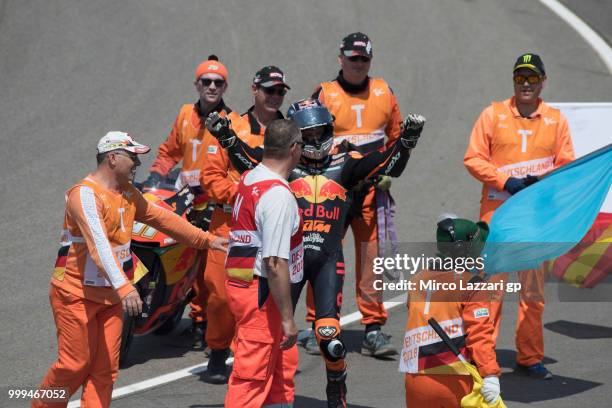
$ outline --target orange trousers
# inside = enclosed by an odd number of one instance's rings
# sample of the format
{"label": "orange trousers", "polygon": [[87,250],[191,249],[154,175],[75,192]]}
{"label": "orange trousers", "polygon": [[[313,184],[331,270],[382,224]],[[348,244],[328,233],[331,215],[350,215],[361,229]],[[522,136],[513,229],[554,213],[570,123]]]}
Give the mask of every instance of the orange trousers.
{"label": "orange trousers", "polygon": [[[378,257],[378,232],[377,223],[375,189],[371,188],[365,197],[362,209],[362,218],[356,218],[351,221],[351,228],[353,232],[355,249],[356,295],[356,301],[358,308],[362,315],[361,323],[364,325],[377,323],[383,325],[387,322],[388,314],[383,304],[382,292],[374,290],[374,281],[379,278],[373,272],[374,258]],[[310,285],[308,285],[307,300],[307,321],[311,322],[315,320],[314,305],[314,300],[312,296]]]}
{"label": "orange trousers", "polygon": [[[51,284],[49,295],[57,331],[58,351],[59,358],[48,370],[40,386],[42,390],[52,387],[67,387],[71,396],[82,386],[81,408],[101,408],[110,406],[113,385],[118,375],[123,312],[121,304],[106,305],[89,301],[71,294]],[[47,407],[67,407],[67,402],[48,403],[34,400],[31,406],[36,408]]]}
{"label": "orange trousers", "polygon": [[207,251],[203,251],[203,256],[202,269],[198,274],[192,285],[192,288],[194,292],[194,296],[189,305],[191,310],[188,316],[192,319],[193,323],[201,323],[207,321],[207,313],[206,307],[208,300],[208,293],[204,279],[207,260]]}
{"label": "orange trousers", "polygon": [[[515,343],[517,351],[516,362],[523,365],[532,365],[542,361],[544,357],[543,323],[542,318],[545,304],[544,297],[544,284],[546,273],[545,269],[541,268],[536,270],[527,270],[518,272],[521,288],[515,334]],[[504,292],[500,292],[496,301],[491,302],[490,312],[495,324],[494,341],[496,341],[499,331],[502,317],[503,297]],[[502,279],[506,281],[509,275],[505,273],[492,276],[490,280],[494,282]]]}
{"label": "orange trousers", "polygon": [[473,381],[470,375],[435,375],[413,374],[405,374],[405,380],[406,402],[406,408],[460,408],[461,399],[466,395],[471,392],[473,385]]}
{"label": "orange trousers", "polygon": [[[547,273],[543,267],[536,270],[528,270],[517,272],[521,286],[515,337],[515,344],[517,349],[516,362],[523,365],[532,365],[542,361],[544,354],[543,325],[542,318],[545,304],[544,291],[544,283]],[[497,293],[497,299],[491,303],[490,312],[495,324],[494,341],[496,342],[501,323],[504,291]],[[487,201],[482,204],[480,219],[489,223],[493,215],[494,210],[500,206],[501,202],[497,201],[493,202]],[[501,280],[508,281],[508,273],[493,275],[490,280],[494,282]]]}
{"label": "orange trousers", "polygon": [[298,364],[298,351],[295,345],[288,350],[281,350],[280,346],[283,336],[280,313],[270,293],[261,309],[258,308],[258,294],[259,282],[257,278],[249,283],[231,279],[226,281],[226,290],[229,306],[236,322],[236,335],[232,343],[234,358],[233,369],[229,380],[225,403],[225,408],[254,408],[278,406],[293,403],[295,390],[294,379]]}
{"label": "orange trousers", "polygon": [[[205,339],[209,348],[216,350],[225,349],[230,346],[235,330],[235,323],[234,318],[228,306],[227,301],[225,283],[227,276],[225,265],[226,253],[222,251],[208,249],[207,262],[204,275],[204,281],[207,292],[208,290],[207,315],[208,322]],[[228,238],[230,230],[229,224],[231,220],[231,214],[223,212],[220,208],[216,208],[213,213],[209,230],[210,233],[220,237]]]}

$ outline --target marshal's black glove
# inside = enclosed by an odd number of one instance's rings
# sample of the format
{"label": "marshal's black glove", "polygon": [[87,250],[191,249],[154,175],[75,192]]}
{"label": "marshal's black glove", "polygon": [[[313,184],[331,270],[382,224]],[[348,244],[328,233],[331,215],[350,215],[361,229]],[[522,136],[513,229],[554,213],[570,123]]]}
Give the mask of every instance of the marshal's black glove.
{"label": "marshal's black glove", "polygon": [[402,145],[406,148],[412,149],[416,146],[421,134],[423,128],[426,122],[426,118],[419,114],[409,114],[401,125],[401,133],[400,137]]}
{"label": "marshal's black glove", "polygon": [[230,128],[232,122],[226,117],[221,117],[218,112],[211,112],[208,116],[205,122],[205,126],[209,131],[219,142],[222,148],[226,149],[230,147],[235,143],[236,139],[236,135],[234,131]]}
{"label": "marshal's black glove", "polygon": [[539,178],[536,176],[528,175],[523,178],[519,178],[511,177],[507,180],[503,188],[512,195],[513,195],[525,188],[539,181]]}

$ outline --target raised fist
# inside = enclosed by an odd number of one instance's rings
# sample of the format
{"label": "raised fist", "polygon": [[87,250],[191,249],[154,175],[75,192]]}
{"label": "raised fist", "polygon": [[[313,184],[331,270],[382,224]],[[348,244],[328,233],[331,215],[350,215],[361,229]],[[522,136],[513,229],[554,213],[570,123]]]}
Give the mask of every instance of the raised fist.
{"label": "raised fist", "polygon": [[236,135],[234,131],[230,128],[232,122],[226,117],[220,116],[218,112],[211,112],[208,116],[205,122],[205,125],[208,130],[219,142],[223,148],[227,148],[232,146],[236,139]]}
{"label": "raised fist", "polygon": [[426,118],[419,114],[409,114],[404,121],[401,126],[401,136],[400,134],[401,141],[404,147],[411,149],[415,147],[421,134],[423,128],[426,122]]}

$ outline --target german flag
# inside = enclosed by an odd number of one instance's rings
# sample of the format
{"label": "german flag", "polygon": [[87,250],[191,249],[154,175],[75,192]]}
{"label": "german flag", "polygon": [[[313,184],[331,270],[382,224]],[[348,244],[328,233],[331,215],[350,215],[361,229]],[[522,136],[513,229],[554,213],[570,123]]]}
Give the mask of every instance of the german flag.
{"label": "german flag", "polygon": [[[444,342],[440,341],[429,345],[419,347],[418,364],[418,369],[420,373],[433,374],[467,374],[467,371],[463,368],[462,364]],[[466,348],[465,335],[458,337],[450,340],[462,354],[465,354]]]}
{"label": "german flag", "polygon": [[139,281],[142,277],[148,273],[148,269],[146,267],[132,251],[131,255],[131,259],[123,263],[123,270],[129,280],[134,284]]}
{"label": "german flag", "polygon": [[584,288],[592,288],[612,273],[612,213],[600,213],[590,229],[581,241],[567,253],[546,264],[547,268],[558,278],[577,287]]}
{"label": "german flag", "polygon": [[65,268],[66,266],[67,256],[70,248],[70,244],[60,246],[54,267],[53,276],[56,279],[62,281],[64,277]]}
{"label": "german flag", "polygon": [[229,277],[240,279],[247,281],[252,281],[253,277],[253,269],[255,262],[257,253],[259,249],[258,247],[250,246],[242,246],[236,245],[230,247],[226,261],[225,266]]}

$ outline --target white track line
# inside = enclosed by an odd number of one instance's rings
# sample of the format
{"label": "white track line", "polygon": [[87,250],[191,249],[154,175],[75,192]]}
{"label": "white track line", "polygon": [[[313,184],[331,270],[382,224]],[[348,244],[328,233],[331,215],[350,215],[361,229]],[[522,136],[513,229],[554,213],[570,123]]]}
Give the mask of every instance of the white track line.
{"label": "white track line", "polygon": [[[111,396],[113,400],[121,398],[131,394],[139,392],[172,382],[177,380],[204,372],[207,368],[208,362],[196,365],[136,383],[125,386],[114,390]],[[360,320],[363,315],[358,311],[345,316],[341,317],[340,322],[340,326],[345,326]],[[384,302],[384,306],[388,310],[406,303],[406,293],[394,298],[389,301]],[[72,408],[80,407],[80,399],[69,403],[67,407]],[[226,359],[227,364],[233,364],[233,357]]]}
{"label": "white track line", "polygon": [[606,66],[610,74],[612,74],[612,49],[602,37],[570,10],[558,1],[556,0],[541,0],[539,1],[550,9],[569,25],[579,34],[583,37],[586,42],[591,46],[600,57]]}

